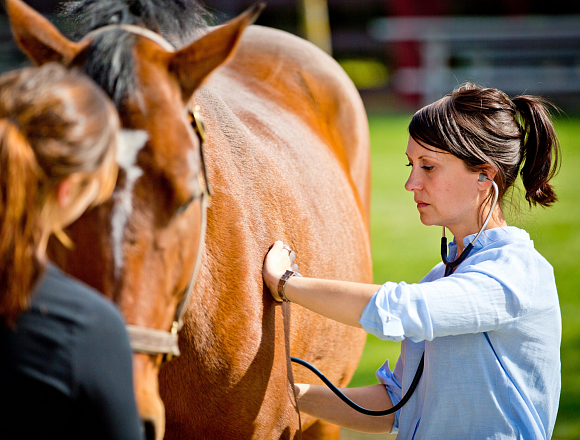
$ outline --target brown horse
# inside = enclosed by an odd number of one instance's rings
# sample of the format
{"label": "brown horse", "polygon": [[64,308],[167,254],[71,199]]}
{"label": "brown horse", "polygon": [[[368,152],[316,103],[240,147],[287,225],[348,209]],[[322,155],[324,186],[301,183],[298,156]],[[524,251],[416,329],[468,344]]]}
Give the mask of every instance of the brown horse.
{"label": "brown horse", "polygon": [[[202,262],[178,341],[182,356],[160,368],[162,355],[136,354],[134,360],[135,385],[139,411],[147,422],[149,438],[162,438],[166,419],[166,438],[243,439],[339,438],[339,428],[307,417],[300,418],[293,390],[293,381],[314,382],[316,378],[301,367],[291,368],[290,354],[312,362],[339,386],[346,386],[355,370],[364,344],[365,333],[322,318],[295,305],[275,303],[265,289],[260,271],[268,247],[279,238],[296,249],[301,272],[306,276],[372,282],[369,234],[369,147],[366,114],[356,89],[337,63],[311,44],[283,32],[257,26],[249,27],[259,7],[217,28],[196,30],[203,35],[190,44],[179,40],[179,32],[170,25],[181,17],[157,18],[175,12],[175,8],[146,9],[157,1],[146,3],[102,0],[98,11],[109,15],[89,21],[99,29],[78,42],[68,40],[40,15],[19,0],[5,0],[15,39],[37,65],[52,60],[87,71],[115,100],[126,132],[119,181],[109,203],[90,211],[67,231],[77,246],[70,252],[54,246],[53,257],[69,272],[96,287],[118,304],[130,324],[168,331],[198,259]],[[208,135],[206,147],[207,175],[215,193],[207,212],[206,247],[198,254],[203,227],[203,210],[200,195],[200,146],[185,109],[199,104]],[[174,50],[166,39],[171,39],[181,48]],[[148,27],[157,33],[125,24]]]}

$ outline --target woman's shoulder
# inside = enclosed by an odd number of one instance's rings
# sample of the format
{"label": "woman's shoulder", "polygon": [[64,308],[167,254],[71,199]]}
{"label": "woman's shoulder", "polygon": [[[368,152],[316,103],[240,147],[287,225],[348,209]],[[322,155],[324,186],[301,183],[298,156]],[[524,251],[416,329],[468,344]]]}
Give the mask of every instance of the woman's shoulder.
{"label": "woman's shoulder", "polygon": [[[77,365],[81,359],[95,359],[96,351],[101,345],[106,344],[106,348],[115,347],[119,350],[130,353],[129,344],[121,314],[112,303],[92,288],[69,276],[50,263],[45,272],[36,284],[32,297],[31,307],[19,316],[13,329],[5,329],[2,335],[4,343],[3,360],[10,363],[12,370],[57,389],[65,395],[73,397],[76,391]],[[112,350],[102,350],[109,354]]]}
{"label": "woman's shoulder", "polygon": [[113,303],[93,288],[65,273],[54,264],[49,263],[46,272],[37,285],[32,301],[32,310],[37,309],[46,315],[50,315],[56,319],[63,320],[83,326],[89,325],[96,320],[100,321],[104,320],[112,324],[124,325],[121,313]]}
{"label": "woman's shoulder", "polygon": [[498,281],[505,291],[517,296],[524,309],[533,310],[536,306],[541,309],[558,303],[557,290],[553,268],[549,262],[535,249],[533,241],[527,232],[515,227],[508,227],[495,229],[485,237],[481,247],[474,255],[472,260],[466,262],[465,271],[487,276]]}
{"label": "woman's shoulder", "polygon": [[91,374],[92,365],[99,357],[111,360],[111,365],[116,362],[123,362],[130,358],[131,349],[124,319],[115,304],[93,288],[65,273],[54,265],[50,264],[46,272],[41,289],[42,293],[33,304],[37,314],[44,313],[55,326],[62,328],[66,327],[69,334],[69,349],[75,353],[74,357],[77,371],[77,379],[79,376],[79,370],[85,370],[82,375]]}
{"label": "woman's shoulder", "polygon": [[510,262],[520,262],[526,265],[531,265],[548,270],[552,270],[552,266],[548,262],[535,247],[529,233],[522,229],[511,226],[491,229],[481,235],[481,243],[475,246],[475,250],[483,260],[494,260],[504,264]]}

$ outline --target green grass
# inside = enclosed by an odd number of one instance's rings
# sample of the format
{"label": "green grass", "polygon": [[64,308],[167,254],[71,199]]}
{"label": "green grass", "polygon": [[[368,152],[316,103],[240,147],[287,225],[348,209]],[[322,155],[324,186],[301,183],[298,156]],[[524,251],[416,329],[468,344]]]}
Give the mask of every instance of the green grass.
{"label": "green grass", "polygon": [[[535,208],[530,211],[524,206],[520,216],[508,218],[509,223],[526,229],[532,237],[539,252],[547,258],[554,267],[562,311],[563,327],[563,337],[561,349],[562,367],[562,390],[554,437],[561,439],[580,439],[580,298],[578,285],[580,274],[580,119],[559,118],[555,123],[562,148],[562,167],[554,182],[560,200],[551,209]],[[395,281],[418,282],[439,260],[439,243],[441,231],[439,227],[426,227],[421,224],[410,194],[403,187],[409,172],[405,152],[408,135],[406,128],[411,116],[375,116],[369,116],[372,157],[372,186],[371,233],[375,282]],[[350,386],[360,386],[376,383],[375,370],[388,358],[392,369],[401,351],[399,344],[379,340],[369,334],[362,359]]]}

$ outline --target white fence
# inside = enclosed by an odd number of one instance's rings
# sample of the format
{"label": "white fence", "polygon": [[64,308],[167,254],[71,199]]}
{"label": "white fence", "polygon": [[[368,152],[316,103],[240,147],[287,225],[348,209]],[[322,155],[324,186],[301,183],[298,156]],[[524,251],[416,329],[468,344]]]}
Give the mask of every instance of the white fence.
{"label": "white fence", "polygon": [[401,68],[393,72],[392,83],[396,91],[405,94],[420,94],[424,103],[430,103],[447,93],[460,83],[470,81],[486,86],[499,88],[510,94],[533,93],[545,95],[568,93],[580,93],[580,15],[567,16],[532,16],[486,17],[381,18],[371,22],[369,33],[378,40],[386,43],[405,42],[416,42],[420,48],[420,67]]}

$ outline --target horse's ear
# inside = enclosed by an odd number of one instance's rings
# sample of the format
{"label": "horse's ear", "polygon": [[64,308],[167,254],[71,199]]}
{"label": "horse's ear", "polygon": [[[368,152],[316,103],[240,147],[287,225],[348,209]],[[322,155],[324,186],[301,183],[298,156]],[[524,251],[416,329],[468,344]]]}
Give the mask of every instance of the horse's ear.
{"label": "horse's ear", "polygon": [[41,65],[45,63],[53,61],[68,65],[75,57],[80,52],[89,44],[89,40],[78,43],[71,41],[61,34],[55,26],[39,13],[20,0],[4,0],[4,4],[15,40],[21,48],[36,65]]}
{"label": "horse's ear", "polygon": [[265,5],[264,3],[257,3],[242,14],[217,28],[188,46],[176,52],[171,59],[169,69],[177,78],[181,87],[184,102],[188,100],[206,77],[216,68],[230,58],[234,53],[244,29],[255,21]]}

